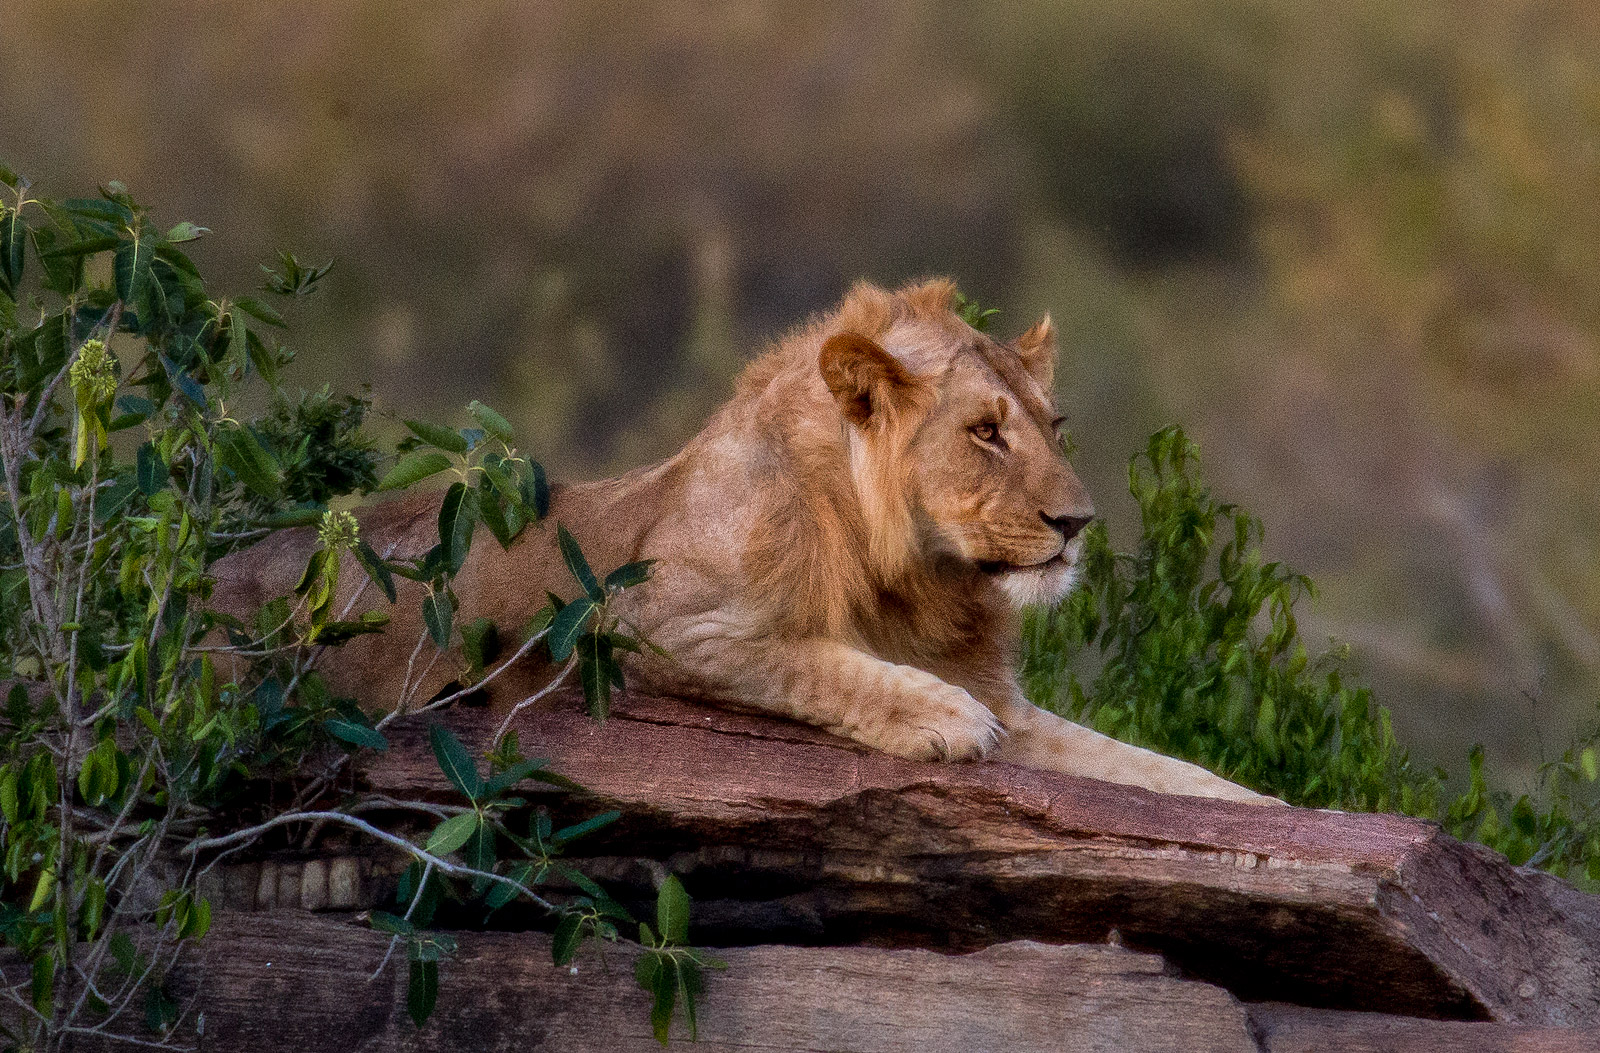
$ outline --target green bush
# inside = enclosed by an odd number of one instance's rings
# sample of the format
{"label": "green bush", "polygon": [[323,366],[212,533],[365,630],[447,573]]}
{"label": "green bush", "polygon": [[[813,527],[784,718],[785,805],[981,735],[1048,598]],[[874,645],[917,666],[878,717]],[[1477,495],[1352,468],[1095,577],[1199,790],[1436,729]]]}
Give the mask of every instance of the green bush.
{"label": "green bush", "polygon": [[1214,499],[1201,477],[1198,449],[1179,428],[1159,431],[1129,466],[1129,487],[1140,509],[1142,533],[1134,553],[1117,553],[1099,523],[1087,530],[1082,585],[1056,609],[1031,613],[1025,625],[1024,687],[1033,701],[1117,738],[1195,762],[1296,805],[1364,811],[1396,811],[1438,820],[1457,836],[1478,839],[1518,862],[1536,865],[1590,888],[1600,887],[1600,818],[1596,811],[1597,741],[1593,735],[1542,768],[1537,793],[1519,796],[1486,787],[1482,750],[1471,752],[1468,790],[1448,799],[1444,771],[1420,769],[1396,740],[1387,709],[1374,705],[1367,689],[1346,685],[1339,670],[1344,651],[1311,654],[1300,637],[1293,608],[1314,586],[1301,574],[1261,557],[1262,525],[1247,512]]}
{"label": "green bush", "polygon": [[[462,645],[480,685],[537,646],[561,667],[557,682],[577,671],[597,715],[621,677],[614,654],[639,643],[617,631],[612,599],[649,575],[649,564],[630,564],[598,578],[568,535],[559,540],[577,588],[570,602],[553,600],[504,662],[486,662],[484,622],[461,611],[451,585],[482,525],[502,547],[540,519],[549,496],[540,467],[518,451],[504,418],[477,402],[468,408],[477,426],[458,430],[414,421],[398,460],[378,482],[381,454],[362,432],[367,403],[324,393],[290,398],[277,379],[293,357],[269,335],[285,325],[276,307],[261,297],[215,297],[185,248],[209,232],[189,222],[164,230],[116,183],[94,198],[52,202],[0,167],[0,667],[7,688],[0,730],[0,941],[29,964],[23,979],[0,980],[0,1030],[12,1048],[59,1049],[86,1035],[146,1043],[180,1039],[195,1024],[166,981],[185,945],[206,935],[212,908],[199,893],[201,877],[225,858],[294,826],[337,823],[411,856],[394,911],[370,914],[409,962],[409,1012],[420,1027],[436,1005],[440,965],[454,941],[429,927],[437,904],[451,898],[487,915],[520,900],[550,915],[557,963],[571,959],[583,939],[614,940],[633,919],[595,883],[560,860],[564,845],[618,818],[607,812],[559,829],[524,795],[530,787],[575,788],[520,751],[508,720],[487,757],[473,757],[442,724],[430,728],[433,751],[459,802],[367,800],[340,781],[354,755],[387,748],[386,729],[451,703],[405,695],[374,711],[332,693],[318,671],[344,641],[385,627],[381,609],[347,621],[333,606],[341,569],[356,566],[394,604],[396,575],[419,582],[424,623],[418,654]],[[295,589],[244,621],[211,608],[212,563],[287,526],[317,524],[317,544]],[[676,1008],[692,1028],[701,967],[719,964],[687,946],[688,896],[672,877],[660,889],[655,928],[637,923],[656,1034],[664,1043]],[[385,558],[361,539],[355,517],[327,505],[367,489],[397,489],[446,471],[456,478],[442,498],[438,544],[418,559]],[[314,292],[325,271],[285,255],[264,290],[289,302]],[[268,405],[259,420],[236,419],[238,405]],[[288,793],[261,794],[263,780],[286,784]]]}

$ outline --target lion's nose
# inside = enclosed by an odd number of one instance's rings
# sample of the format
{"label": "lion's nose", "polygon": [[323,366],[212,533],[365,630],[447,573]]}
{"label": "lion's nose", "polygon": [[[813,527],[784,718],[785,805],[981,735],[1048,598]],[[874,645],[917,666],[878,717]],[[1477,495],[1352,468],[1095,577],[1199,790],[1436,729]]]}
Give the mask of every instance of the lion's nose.
{"label": "lion's nose", "polygon": [[1051,516],[1043,512],[1040,513],[1041,519],[1063,535],[1064,540],[1070,541],[1094,519],[1093,511],[1081,514],[1071,514],[1060,516]]}

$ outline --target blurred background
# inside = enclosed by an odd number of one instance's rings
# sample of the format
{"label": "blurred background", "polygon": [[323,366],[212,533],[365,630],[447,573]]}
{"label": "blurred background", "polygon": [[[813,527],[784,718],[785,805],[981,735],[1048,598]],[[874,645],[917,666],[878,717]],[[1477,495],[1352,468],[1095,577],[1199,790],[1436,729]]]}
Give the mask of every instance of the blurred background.
{"label": "blurred background", "polygon": [[294,317],[302,385],[371,386],[381,412],[454,420],[473,396],[501,409],[560,477],[601,476],[672,452],[727,395],[739,366],[786,327],[833,303],[853,279],[948,274],[999,315],[993,330],[1009,337],[1048,309],[1062,330],[1061,392],[1084,475],[1118,538],[1136,537],[1125,461],[1160,424],[1180,421],[1202,444],[1214,489],[1265,518],[1269,553],[1310,573],[1323,591],[1301,614],[1309,638],[1349,641],[1356,665],[1421,758],[1462,770],[1465,745],[1483,740],[1495,764],[1524,778],[1595,716],[1600,664],[1600,7],[1584,0],[1353,0],[1335,5],[1268,0],[1024,0],[1015,3],[485,0],[402,6],[387,0],[5,0],[0,6],[0,157],[51,197],[77,196],[120,178],[167,223],[189,218],[216,231],[195,253],[218,289],[250,289],[277,249],[339,262],[324,291]]}

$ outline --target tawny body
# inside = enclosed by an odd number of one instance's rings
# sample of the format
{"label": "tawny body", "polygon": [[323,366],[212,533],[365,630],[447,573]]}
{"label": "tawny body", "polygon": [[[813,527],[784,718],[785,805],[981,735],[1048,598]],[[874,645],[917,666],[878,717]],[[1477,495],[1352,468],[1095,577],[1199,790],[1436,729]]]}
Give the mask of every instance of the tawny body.
{"label": "tawny body", "polygon": [[[745,371],[735,396],[680,453],[658,466],[554,492],[550,517],[572,531],[599,572],[644,557],[657,560],[652,578],[617,598],[622,619],[667,653],[633,658],[629,675],[649,690],[738,705],[802,720],[902,757],[953,760],[993,758],[1167,792],[1255,802],[1271,801],[1196,766],[1118,742],[1031,705],[1015,680],[1021,604],[1058,601],[1071,585],[1081,529],[1093,512],[1057,441],[1051,386],[1056,343],[1048,319],[1004,346],[969,328],[951,309],[953,286],[935,281],[893,293],[859,285],[838,310],[787,337]],[[509,638],[544,604],[546,589],[569,595],[574,588],[547,526],[526,529],[508,551],[481,537],[455,583],[463,620],[488,615]],[[420,595],[403,596],[386,634],[354,640],[328,671],[335,686],[374,706],[392,706],[410,681],[425,700],[460,675],[460,657],[418,651]],[[287,591],[304,562],[306,540],[283,534],[221,566],[217,595],[239,610]],[[418,556],[436,541],[436,498],[421,494],[365,513],[362,532],[379,552]],[[548,673],[533,663],[490,684],[496,704],[512,706]],[[343,578],[346,604],[363,576],[353,563]],[[365,590],[357,609],[385,605],[375,589]]]}

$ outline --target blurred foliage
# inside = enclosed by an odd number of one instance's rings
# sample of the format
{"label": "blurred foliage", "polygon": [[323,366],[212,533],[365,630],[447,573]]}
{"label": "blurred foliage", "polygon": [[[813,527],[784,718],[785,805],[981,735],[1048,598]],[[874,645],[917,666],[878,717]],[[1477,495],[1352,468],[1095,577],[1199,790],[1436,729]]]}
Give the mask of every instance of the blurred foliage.
{"label": "blurred foliage", "polygon": [[1600,787],[1596,787],[1600,724],[1541,772],[1538,792],[1519,796],[1487,786],[1482,748],[1470,751],[1468,787],[1453,799],[1444,792],[1444,772],[1419,768],[1397,741],[1388,709],[1374,705],[1368,689],[1348,686],[1341,675],[1342,651],[1312,656],[1301,638],[1293,607],[1313,590],[1310,579],[1261,556],[1262,523],[1237,506],[1216,502],[1200,474],[1198,449],[1181,430],[1170,426],[1156,433],[1129,466],[1129,487],[1142,516],[1142,535],[1134,553],[1116,553],[1098,523],[1087,532],[1082,585],[1056,609],[1032,613],[1025,626],[1023,685],[1032,700],[1117,738],[1193,761],[1295,805],[1360,811],[1398,811],[1441,821],[1452,833],[1487,843],[1518,864],[1537,865],[1594,891],[1600,888]]}
{"label": "blurred foliage", "polygon": [[[302,316],[316,378],[376,375],[375,418],[398,432],[386,405],[441,410],[484,395],[562,472],[608,473],[673,451],[728,394],[730,378],[761,338],[834,301],[850,280],[948,272],[981,299],[1005,298],[1019,323],[1048,308],[1063,331],[1063,392],[1091,489],[1109,501],[1123,456],[1164,420],[1184,419],[1207,444],[1217,478],[1274,526],[1275,545],[1324,585],[1307,626],[1349,640],[1409,739],[1434,756],[1454,755],[1481,735],[1530,777],[1540,757],[1537,728],[1570,728],[1587,710],[1600,668],[1600,505],[1588,468],[1600,454],[1600,269],[1596,269],[1600,15],[1581,0],[1304,4],[1283,0],[1036,0],[976,7],[935,0],[635,4],[470,0],[395,17],[382,0],[336,0],[313,7],[169,0],[158,19],[113,0],[15,0],[6,7],[0,109],[10,151],[45,179],[128,172],[173,210],[216,217],[239,235],[212,268],[238,283],[282,240],[348,247],[352,260]],[[95,64],[60,61],[88,38],[105,43]]]}

